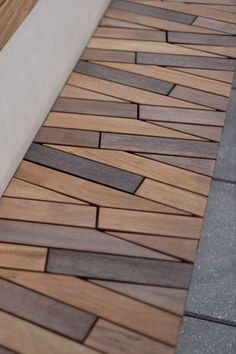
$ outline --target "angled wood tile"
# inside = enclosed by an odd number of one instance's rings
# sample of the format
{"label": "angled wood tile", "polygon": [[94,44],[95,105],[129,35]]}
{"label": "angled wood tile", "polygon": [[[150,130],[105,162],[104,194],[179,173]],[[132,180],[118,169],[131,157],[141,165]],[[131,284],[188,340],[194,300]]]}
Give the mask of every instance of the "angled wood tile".
{"label": "angled wood tile", "polygon": [[209,34],[211,35],[201,34],[188,33],[172,32],[168,32],[168,40],[172,43],[176,43],[197,44],[205,44],[211,46],[217,45],[218,46],[230,46],[234,47],[235,45],[236,38],[233,36],[221,35],[217,35]]}
{"label": "angled wood tile", "polygon": [[103,27],[98,27],[94,34],[93,33],[93,37],[110,38],[132,39],[139,40],[166,42],[166,36],[164,32],[164,31],[153,30],[149,29],[136,29],[128,28],[130,29],[125,28]]}
{"label": "angled wood tile", "polygon": [[[218,54],[220,55],[224,55],[225,57],[236,58],[236,47],[220,46],[214,45],[208,45],[184,44],[184,46],[190,48],[199,50],[204,51],[210,53]],[[234,40],[236,44],[236,36]]]}
{"label": "angled wood tile", "polygon": [[81,57],[82,60],[95,60],[100,61],[98,60],[105,61],[111,61],[129,63],[135,63],[135,54],[134,52],[120,51],[102,50],[98,49],[92,49],[86,48]]}
{"label": "angled wood tile", "polygon": [[234,73],[233,71],[213,70],[202,69],[184,68],[178,67],[173,69],[188,73],[193,74],[197,76],[200,76],[213,79],[216,80],[229,83],[231,84],[233,80]]}
{"label": "angled wood tile", "polygon": [[196,18],[198,19],[194,20],[193,25],[204,27],[208,29],[219,31],[229,34],[231,34],[235,35],[236,33],[236,24],[234,23],[223,22],[222,20],[216,20],[203,17],[198,17]]}
{"label": "angled wood tile", "polygon": [[116,27],[120,28],[141,29],[149,29],[148,27],[141,25],[125,21],[113,19],[111,18],[107,18],[105,15],[101,21],[100,20],[99,26],[107,27],[111,27],[116,28]]}

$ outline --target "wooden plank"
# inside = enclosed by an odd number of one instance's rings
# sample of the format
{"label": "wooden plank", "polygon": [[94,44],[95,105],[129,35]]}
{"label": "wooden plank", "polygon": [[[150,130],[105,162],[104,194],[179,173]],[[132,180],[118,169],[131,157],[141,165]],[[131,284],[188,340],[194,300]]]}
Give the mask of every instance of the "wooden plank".
{"label": "wooden plank", "polygon": [[198,69],[222,70],[229,71],[234,71],[236,63],[235,59],[213,58],[201,57],[186,55],[177,55],[179,54],[173,55],[158,53],[146,53],[139,52],[137,55],[137,64],[144,64],[159,65],[177,67],[182,67]]}
{"label": "wooden plank", "polygon": [[170,237],[156,236],[144,234],[126,233],[108,231],[109,235],[114,235],[122,239],[130,241],[150,248],[150,249],[154,249],[170,255],[176,257],[185,261],[194,262],[197,249],[198,241],[196,240],[176,238]]}
{"label": "wooden plank", "polygon": [[[61,112],[73,113],[92,114],[100,115],[117,116],[133,118],[137,118],[137,109],[136,105],[127,103],[99,101],[64,98],[60,97],[56,101],[53,107],[52,106],[52,111]],[[68,83],[73,85],[73,79],[69,79]],[[90,85],[88,89],[95,89],[97,88]]]}
{"label": "wooden plank", "polygon": [[234,72],[219,70],[215,70],[197,69],[193,69],[183,68],[177,67],[179,68],[175,68],[175,70],[192,74],[199,76],[200,76],[213,79],[216,80],[226,82],[231,84],[233,80]]}
{"label": "wooden plank", "polygon": [[212,19],[210,19],[203,17],[197,17],[197,18],[193,23],[193,25],[204,27],[213,30],[220,31],[225,33],[230,34],[236,35],[236,24],[232,23],[225,22]]}
{"label": "wooden plank", "polygon": [[85,342],[89,346],[98,350],[105,353],[121,354],[125,352],[127,354],[134,354],[132,353],[141,354],[145,353],[154,354],[158,353],[167,354],[174,354],[174,348],[163,344],[124,328],[116,325],[112,323],[99,319],[95,326],[92,330]]}
{"label": "wooden plank", "polygon": [[222,127],[224,123],[225,113],[217,111],[218,112],[214,112],[203,110],[196,110],[180,108],[149,106],[141,105],[139,115],[140,119],[154,121],[166,122],[179,123],[194,124],[198,124],[206,126],[218,126]]}
{"label": "wooden plank", "polygon": [[[203,44],[211,46],[225,46],[234,47],[235,45],[236,38],[233,36],[221,35],[217,35],[209,34],[211,35],[203,34],[186,33],[174,32],[168,32],[168,41],[174,43],[198,44]],[[223,53],[222,53],[217,53],[225,56],[227,55]]]}
{"label": "wooden plank", "polygon": [[98,27],[94,34],[93,33],[93,37],[108,38],[132,39],[137,40],[154,41],[165,42],[166,40],[166,36],[164,32],[162,31],[147,29],[130,29],[124,28],[104,27]]}
{"label": "wooden plank", "polygon": [[[25,269],[37,271],[44,271],[45,264],[47,255],[47,250],[46,248],[17,245],[15,245],[4,243],[0,243],[0,267],[15,268],[21,269]],[[2,293],[2,288],[1,291]]]}
{"label": "wooden plank", "polygon": [[55,191],[59,191],[69,196],[87,201],[92,204],[110,207],[138,210],[154,211],[159,212],[165,212],[169,213],[173,212],[173,208],[169,208],[154,202],[149,201],[139,197],[132,195],[98,184],[82,179],[38,165],[25,161],[23,161],[16,173],[16,177],[21,179]]}
{"label": "wooden plank", "polygon": [[183,98],[188,101],[203,105],[223,111],[226,111],[228,104],[228,98],[214,94],[210,93],[208,93],[198,90],[177,85],[171,92],[170,95],[172,97],[179,98],[179,99]]}
{"label": "wooden plank", "polygon": [[24,244],[44,247],[48,247],[62,249],[67,249],[80,251],[112,254],[130,256],[141,257],[155,259],[159,259],[171,261],[178,261],[176,257],[169,256],[160,252],[135,244],[129,242],[116,237],[109,236],[106,234],[97,230],[92,229],[54,225],[8,220],[0,220],[1,233],[0,236],[0,242],[9,242],[19,244]]}
{"label": "wooden plank", "polygon": [[105,15],[100,22],[99,25],[100,26],[107,27],[111,27],[116,28],[114,27],[122,28],[139,29],[149,29],[148,27],[132,23],[126,21],[111,19],[113,18],[107,18]]}
{"label": "wooden plank", "polygon": [[114,134],[108,133],[102,133],[101,140],[101,148],[107,149],[118,150],[124,150],[132,152],[153,153],[157,153],[167,155],[192,157],[209,158],[216,158],[217,153],[218,149],[218,144],[213,142],[193,141],[174,139],[152,137],[148,137],[133,135]]}
{"label": "wooden plank", "polygon": [[22,199],[2,197],[0,201],[0,218],[18,220],[37,222],[56,224],[76,226],[89,227],[95,227],[96,217],[96,208],[89,206],[68,204],[49,202]]}
{"label": "wooden plank", "polygon": [[225,96],[229,96],[231,89],[231,85],[213,80],[208,79],[199,77],[197,81],[195,75],[190,74],[178,71],[178,70],[161,67],[148,65],[131,64],[109,63],[101,62],[106,67],[110,67],[119,69],[128,75],[128,72],[130,72],[161,80],[163,80],[177,84],[217,94]]}
{"label": "wooden plank", "polygon": [[[85,252],[51,249],[50,248],[47,265],[47,271],[50,273],[73,275],[88,278],[110,280],[125,282],[130,282],[140,284],[159,285],[169,287],[187,288],[189,283],[192,269],[192,267],[189,263],[173,262],[132,257],[120,256],[86,252]],[[165,275],[163,278],[163,272]]]}
{"label": "wooden plank", "polygon": [[[185,47],[186,47],[203,51],[210,53],[212,53],[226,56],[232,58],[236,58],[236,48],[235,46],[233,47],[214,45],[216,46],[210,45],[186,45],[185,43]],[[235,44],[236,42],[236,36],[235,38]]]}
{"label": "wooden plank", "polygon": [[[105,80],[77,73],[73,73],[69,79],[69,83],[83,88],[88,89],[92,87],[97,91],[104,94],[109,94],[111,91],[117,97],[122,99],[126,99],[133,102],[141,104],[156,105],[178,107],[182,107],[198,109],[209,109],[206,107],[190,103],[183,100],[178,100],[171,97],[160,94],[155,93],[136,88]],[[85,110],[87,109],[82,110],[77,108],[75,102],[71,107],[71,102],[69,101],[65,104],[67,104],[69,108],[63,108],[63,104],[61,104],[55,108],[53,108],[53,111],[58,111],[72,113],[80,113],[112,116],[136,118],[137,117],[137,113],[130,115],[128,115],[120,110],[114,111],[113,112],[105,108],[103,111],[97,110],[92,111],[91,109]],[[137,109],[136,105],[133,104],[129,104],[133,111]],[[125,105],[125,103],[118,103],[108,102],[107,104]],[[69,100],[71,99],[66,99],[60,98],[60,100]],[[74,102],[78,100],[73,99]],[[103,104],[106,102],[100,102]]]}
{"label": "wooden plank", "polygon": [[141,212],[125,210],[112,209],[104,208],[100,208],[99,213],[99,228],[101,229],[108,230],[143,233],[154,234],[187,238],[198,238],[202,223],[202,219],[188,216],[164,215],[155,213]]}
{"label": "wooden plank", "polygon": [[99,147],[99,133],[91,131],[91,132],[82,131],[70,129],[64,129],[41,127],[34,140],[34,141],[38,143],[45,143],[66,144],[76,146]]}
{"label": "wooden plank", "polygon": [[33,162],[65,172],[93,181],[115,188],[128,192],[133,193],[143,180],[143,177],[126,171],[109,166],[77,156],[73,155],[48,147],[36,144],[32,144],[25,157],[26,160]]}
{"label": "wooden plank", "polygon": [[154,78],[136,74],[131,72],[120,70],[114,67],[110,69],[108,66],[87,62],[83,61],[79,61],[74,70],[75,72],[87,75],[114,82],[129,86],[134,87],[148,91],[160,93],[167,96],[170,91],[174,85],[166,81],[160,80]]}
{"label": "wooden plank", "polygon": [[[81,309],[102,318],[142,334],[171,345],[175,345],[181,321],[179,317],[162,310],[116,293],[107,289],[101,287],[78,278],[55,275],[25,272],[20,272],[0,269],[1,276],[5,279],[14,279],[14,282],[20,285],[28,287],[33,290],[40,292],[53,298]],[[119,311],[114,311],[114,308],[119,309]]]}
{"label": "wooden plank", "polygon": [[57,301],[30,290],[9,282],[3,279],[0,279],[0,285],[1,289],[0,296],[0,305],[1,309],[13,315],[15,315],[40,326],[45,327],[52,331],[68,337],[77,341],[83,341],[93,325],[96,319],[96,317],[90,314]]}
{"label": "wooden plank", "polygon": [[98,149],[73,148],[66,146],[56,146],[56,148],[96,161],[138,174],[162,182],[205,195],[208,195],[209,188],[211,180],[208,178],[177,168],[165,164],[152,161],[149,159],[145,159],[123,151],[119,151]]}
{"label": "wooden plank", "polygon": [[86,48],[81,57],[82,60],[95,60],[100,61],[98,60],[107,61],[124,62],[131,63],[135,63],[135,52],[119,51],[103,50]]}
{"label": "wooden plank", "polygon": [[30,323],[19,318],[11,315],[0,310],[0,324],[1,328],[0,337],[0,344],[8,347],[14,351],[21,352],[28,354],[44,354],[47,352],[54,354],[61,354],[68,352],[71,354],[98,354],[98,352],[73,341]]}
{"label": "wooden plank", "polygon": [[[101,131],[105,132],[134,134],[148,136],[170,137],[175,138],[193,140],[204,140],[202,138],[183,133],[177,132],[174,130],[162,127],[157,127],[145,122],[140,120],[120,118],[107,117],[103,116],[96,116],[73,114],[67,114],[58,112],[51,112],[44,124],[47,127],[72,129],[77,129],[97,131],[101,132]],[[50,140],[54,140],[53,129],[49,128],[42,128],[45,129],[50,129],[52,132],[47,140],[47,143],[50,143]],[[39,142],[45,143],[44,139],[40,139]],[[69,143],[63,145],[73,145]],[[61,141],[60,144],[64,144]]]}
{"label": "wooden plank", "polygon": [[199,216],[204,216],[204,214],[207,202],[207,198],[191,192],[174,187],[168,185],[164,183],[162,183],[148,179],[145,179],[138,189],[135,194],[151,200],[153,200],[163,204],[177,208]]}

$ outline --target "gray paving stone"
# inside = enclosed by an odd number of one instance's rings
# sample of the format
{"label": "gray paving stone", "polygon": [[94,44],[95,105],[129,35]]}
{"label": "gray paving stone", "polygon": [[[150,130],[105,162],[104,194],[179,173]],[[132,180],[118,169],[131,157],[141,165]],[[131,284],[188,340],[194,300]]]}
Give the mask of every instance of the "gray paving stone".
{"label": "gray paving stone", "polygon": [[180,334],[180,337],[176,352],[176,354],[233,354],[236,352],[235,349],[236,328],[231,326],[199,319],[188,317],[184,317]]}
{"label": "gray paving stone", "polygon": [[185,313],[190,313],[219,321],[236,324],[236,280],[235,273],[236,259],[235,255],[236,249],[235,245],[236,243],[235,237],[236,233],[236,185],[219,181],[214,181],[212,187],[209,199],[205,220],[202,231],[201,238],[187,302],[186,306]]}

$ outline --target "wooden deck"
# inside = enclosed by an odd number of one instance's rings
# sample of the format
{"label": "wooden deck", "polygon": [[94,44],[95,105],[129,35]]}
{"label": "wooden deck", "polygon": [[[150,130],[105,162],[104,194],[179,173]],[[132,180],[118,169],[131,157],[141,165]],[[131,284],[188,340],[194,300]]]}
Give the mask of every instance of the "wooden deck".
{"label": "wooden deck", "polygon": [[188,3],[151,0],[113,1],[65,85],[0,202],[0,353],[45,354],[79,354],[105,353],[110,354],[174,354],[188,287],[199,238],[232,83],[236,55],[235,42],[235,1],[188,0]]}

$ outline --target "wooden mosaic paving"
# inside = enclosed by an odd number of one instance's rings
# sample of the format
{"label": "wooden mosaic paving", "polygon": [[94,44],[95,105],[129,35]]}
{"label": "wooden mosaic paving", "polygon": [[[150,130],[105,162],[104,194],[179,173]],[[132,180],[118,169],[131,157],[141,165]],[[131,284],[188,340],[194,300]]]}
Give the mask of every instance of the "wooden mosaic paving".
{"label": "wooden mosaic paving", "polygon": [[116,0],[111,3],[82,56],[61,92],[0,202],[0,353],[44,354],[49,353],[80,354],[174,354],[188,288],[202,224],[229,97],[235,64],[236,5],[234,0],[190,0],[186,3],[180,1],[136,0]]}

